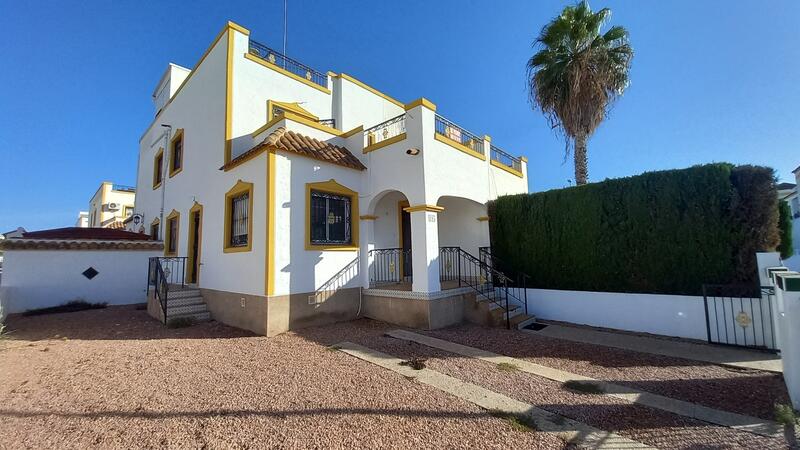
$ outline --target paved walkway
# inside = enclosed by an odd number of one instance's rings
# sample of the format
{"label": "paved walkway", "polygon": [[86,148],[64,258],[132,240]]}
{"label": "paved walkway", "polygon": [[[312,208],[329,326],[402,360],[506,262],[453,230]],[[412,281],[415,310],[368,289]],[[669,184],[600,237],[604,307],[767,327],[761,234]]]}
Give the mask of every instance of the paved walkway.
{"label": "paved walkway", "polygon": [[527,330],[522,331],[542,336],[584,343],[600,345],[648,353],[750,369],[754,369],[782,373],[783,369],[780,357],[775,354],[748,349],[655,338],[622,333],[600,331],[582,327],[574,327],[551,324],[539,331]]}
{"label": "paved walkway", "polygon": [[514,417],[522,417],[538,431],[558,434],[565,440],[582,448],[603,450],[638,449],[650,449],[655,448],[641,443],[550,412],[471,383],[426,368],[416,370],[404,365],[402,360],[391,355],[349,342],[341,342],[333,347],[352,356],[393,371],[406,377],[441,390],[492,412],[498,412]]}
{"label": "paved walkway", "polygon": [[626,386],[611,383],[533,363],[525,360],[510,357],[405,330],[395,330],[385,333],[389,336],[413,342],[468,357],[478,359],[495,364],[510,364],[522,371],[563,383],[574,382],[593,385],[599,388],[602,395],[618,398],[626,401],[719,425],[767,437],[778,438],[783,437],[783,428],[777,423],[758,418],[712,408],[647,392]]}

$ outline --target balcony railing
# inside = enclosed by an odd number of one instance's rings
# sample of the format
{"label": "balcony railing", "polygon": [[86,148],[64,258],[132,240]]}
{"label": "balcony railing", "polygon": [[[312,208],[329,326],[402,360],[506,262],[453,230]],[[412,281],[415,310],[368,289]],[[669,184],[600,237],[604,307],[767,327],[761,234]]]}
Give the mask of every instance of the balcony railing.
{"label": "balcony railing", "polygon": [[483,141],[483,137],[479,137],[468,131],[458,126],[436,113],[435,120],[435,132],[449,139],[469,148],[485,156]]}
{"label": "balcony railing", "polygon": [[404,113],[400,115],[372,127],[364,131],[366,138],[367,146],[373,145],[389,139],[393,137],[398,136],[406,132],[406,117]]}
{"label": "balcony railing", "polygon": [[[287,111],[283,108],[274,104],[272,107],[272,112],[271,117],[277,117],[286,112]],[[319,124],[333,128],[335,128],[335,119],[331,118],[332,119],[322,119],[316,120]]]}
{"label": "balcony railing", "polygon": [[112,190],[127,192],[135,192],[136,188],[134,186],[130,186],[118,184],[112,184]]}
{"label": "balcony railing", "polygon": [[502,150],[491,144],[490,149],[490,156],[491,160],[495,161],[501,164],[520,172],[522,171],[521,159],[510,155]]}
{"label": "balcony railing", "polygon": [[249,53],[258,57],[272,64],[322,87],[328,88],[328,79],[327,75],[321,73],[266,46],[250,39],[249,46]]}

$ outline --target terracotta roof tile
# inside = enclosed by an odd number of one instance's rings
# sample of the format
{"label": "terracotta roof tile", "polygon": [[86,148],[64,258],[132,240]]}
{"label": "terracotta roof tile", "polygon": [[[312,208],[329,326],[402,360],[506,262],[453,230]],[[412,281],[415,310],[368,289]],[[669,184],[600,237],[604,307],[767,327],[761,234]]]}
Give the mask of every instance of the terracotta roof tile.
{"label": "terracotta roof tile", "polygon": [[236,165],[240,160],[244,160],[269,147],[279,150],[287,151],[322,161],[358,170],[366,170],[365,166],[346,148],[322,141],[279,127],[265,138],[262,142],[230,161],[222,169]]}
{"label": "terracotta roof tile", "polygon": [[150,240],[150,236],[146,234],[131,232],[118,229],[104,228],[90,228],[69,227],[64,228],[27,232],[23,233],[22,239],[47,239],[70,240],[105,240],[122,241],[129,240],[133,241]]}

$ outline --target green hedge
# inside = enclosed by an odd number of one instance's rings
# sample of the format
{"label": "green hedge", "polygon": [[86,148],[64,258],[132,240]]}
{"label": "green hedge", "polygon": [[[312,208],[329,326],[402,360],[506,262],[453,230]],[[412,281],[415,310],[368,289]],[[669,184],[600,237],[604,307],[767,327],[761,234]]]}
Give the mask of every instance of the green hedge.
{"label": "green hedge", "polygon": [[577,290],[686,294],[699,294],[703,283],[757,283],[755,251],[774,251],[779,242],[777,193],[772,169],[719,163],[692,167],[687,169],[651,172],[642,175],[538,193],[502,197],[491,203],[489,208],[492,251],[509,267],[530,274],[532,287]]}
{"label": "green hedge", "polygon": [[786,259],[794,255],[792,236],[792,213],[789,204],[785,201],[779,201],[779,221],[780,243],[778,249],[780,252],[782,258]]}

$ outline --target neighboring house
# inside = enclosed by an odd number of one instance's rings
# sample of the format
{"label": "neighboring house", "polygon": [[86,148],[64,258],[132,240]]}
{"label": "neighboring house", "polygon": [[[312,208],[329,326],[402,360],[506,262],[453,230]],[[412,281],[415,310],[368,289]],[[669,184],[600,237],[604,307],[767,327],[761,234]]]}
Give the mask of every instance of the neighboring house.
{"label": "neighboring house", "polygon": [[[249,31],[229,21],[192,71],[170,63],[153,94],[156,116],[140,139],[135,212],[145,232],[164,242],[165,255],[164,268],[173,284],[185,281],[197,288],[214,319],[271,336],[295,328],[354,318],[359,314],[411,326],[433,328],[461,322],[464,289],[445,290],[457,286],[455,259],[442,257],[440,247],[478,257],[479,249],[489,245],[487,203],[498,196],[528,192],[527,160],[505,152],[486,135],[474,133],[453,123],[427,98],[403,103],[343,73],[319,72],[250,39]],[[383,289],[368,289],[382,283]]]}
{"label": "neighboring house", "polygon": [[80,211],[77,219],[75,225],[75,227],[82,228],[87,228],[89,225],[89,213],[85,211]]}
{"label": "neighboring house", "polygon": [[800,197],[797,186],[800,181],[800,166],[793,170],[793,173],[797,183],[779,183],[777,186],[779,199],[785,201],[789,204],[792,214],[792,238],[794,254],[792,257],[788,258],[783,261],[784,265],[789,268],[796,271],[800,271]]}
{"label": "neighboring house", "polygon": [[88,227],[97,228],[124,228],[123,221],[133,214],[135,202],[135,187],[114,184],[110,182],[103,182],[98,189],[90,201],[89,205],[88,220]]}

